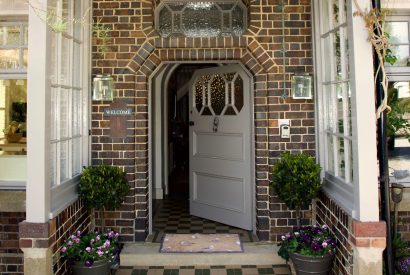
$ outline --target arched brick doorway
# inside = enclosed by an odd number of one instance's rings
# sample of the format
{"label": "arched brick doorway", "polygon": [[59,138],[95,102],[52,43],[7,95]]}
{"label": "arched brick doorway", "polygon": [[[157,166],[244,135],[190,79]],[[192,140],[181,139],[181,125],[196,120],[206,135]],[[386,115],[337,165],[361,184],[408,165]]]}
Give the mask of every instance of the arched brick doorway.
{"label": "arched brick doorway", "polygon": [[[139,134],[148,138],[149,130],[147,126],[149,99],[149,78],[162,62],[220,62],[225,63],[234,62],[241,63],[253,76],[253,107],[254,111],[255,155],[255,213],[256,233],[260,239],[269,239],[270,233],[269,212],[267,208],[269,203],[268,186],[268,154],[257,149],[267,147],[267,135],[265,139],[259,135],[268,132],[268,120],[266,114],[266,101],[267,89],[266,84],[270,75],[277,73],[277,67],[261,45],[251,37],[227,37],[223,38],[158,38],[146,41],[142,45],[126,67],[135,75],[135,92],[136,102],[142,102],[148,104],[144,106],[136,106],[138,115],[135,122],[135,127]],[[140,188],[135,200],[136,219],[135,226],[135,241],[144,240],[148,232],[150,215],[149,202],[150,198],[149,185],[149,153],[146,146],[136,147],[136,155],[146,160],[141,164],[141,168],[136,168],[140,173],[136,180],[136,185]]]}

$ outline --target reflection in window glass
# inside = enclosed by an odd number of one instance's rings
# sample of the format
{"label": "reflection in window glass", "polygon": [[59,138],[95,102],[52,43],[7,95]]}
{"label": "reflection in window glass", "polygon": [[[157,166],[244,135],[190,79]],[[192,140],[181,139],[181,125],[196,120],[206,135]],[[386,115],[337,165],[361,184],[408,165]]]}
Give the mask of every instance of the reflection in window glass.
{"label": "reflection in window glass", "polygon": [[[394,21],[386,22],[385,27],[385,31],[389,34],[390,38],[390,44],[391,42],[390,48],[392,51],[392,55],[397,56],[397,62],[393,66],[398,66],[401,67],[410,66],[410,52],[409,21],[404,20],[402,21]],[[391,64],[386,63],[387,66],[392,66]]]}
{"label": "reflection in window glass", "polygon": [[352,184],[352,160],[351,141],[352,137],[351,124],[350,89],[349,69],[348,40],[346,21],[346,0],[332,0],[330,1],[323,1],[322,14],[323,18],[327,18],[321,27],[322,49],[322,56],[326,57],[323,73],[322,92],[320,103],[323,111],[323,125],[326,145],[324,145],[325,150],[325,173],[337,178],[343,182]]}
{"label": "reflection in window glass", "polygon": [[9,70],[18,71],[27,68],[27,23],[0,23],[0,70],[5,71]]}
{"label": "reflection in window glass", "polygon": [[0,156],[11,153],[16,152],[25,154],[26,150],[26,143],[27,99],[27,80],[19,79],[0,79]]}

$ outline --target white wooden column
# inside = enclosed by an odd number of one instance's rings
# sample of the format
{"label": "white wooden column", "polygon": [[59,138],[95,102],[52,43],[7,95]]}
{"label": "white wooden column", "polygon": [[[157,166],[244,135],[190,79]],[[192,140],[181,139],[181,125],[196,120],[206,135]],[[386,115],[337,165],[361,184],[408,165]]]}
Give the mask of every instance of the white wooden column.
{"label": "white wooden column", "polygon": [[[375,98],[374,93],[373,66],[372,47],[368,40],[368,32],[365,26],[364,20],[359,16],[353,16],[353,13],[357,10],[353,0],[350,0],[347,13],[348,18],[348,33],[350,33],[350,41],[349,46],[350,52],[352,100],[352,116],[353,138],[353,144],[354,192],[354,208],[353,217],[358,220],[363,221],[379,221],[378,193],[378,176],[377,155],[376,132]],[[370,0],[357,0],[362,10],[369,10]]]}
{"label": "white wooden column", "polygon": [[[48,28],[46,24],[36,13],[31,6],[29,8],[28,59],[28,85],[27,98],[28,102],[27,129],[27,180],[26,203],[27,222],[38,223],[43,223],[49,220],[50,206],[50,130],[49,132],[50,124],[50,82],[48,75],[50,44],[50,37]],[[33,6],[39,9],[40,13],[45,10],[47,10],[48,0],[38,0],[34,1],[30,0]]]}

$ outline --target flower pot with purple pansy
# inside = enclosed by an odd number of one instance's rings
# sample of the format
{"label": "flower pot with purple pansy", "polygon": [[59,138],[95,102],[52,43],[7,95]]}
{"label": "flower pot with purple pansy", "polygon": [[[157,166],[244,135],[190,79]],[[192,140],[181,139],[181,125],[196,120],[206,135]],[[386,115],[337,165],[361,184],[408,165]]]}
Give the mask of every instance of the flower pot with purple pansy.
{"label": "flower pot with purple pansy", "polygon": [[278,252],[279,255],[287,261],[291,257],[297,275],[313,274],[320,275],[325,275],[330,273],[336,247],[336,241],[329,229],[326,225],[321,226],[315,225],[313,226],[309,226],[301,227],[291,233],[282,236],[282,242],[279,244],[280,248]]}
{"label": "flower pot with purple pansy", "polygon": [[410,257],[405,257],[398,260],[396,260],[396,268],[399,273],[400,274],[405,275],[409,275],[410,273]]}
{"label": "flower pot with purple pansy", "polygon": [[71,267],[74,275],[106,275],[110,274],[112,265],[116,255],[118,252],[118,240],[119,234],[111,230],[109,230],[104,234],[97,232],[84,233],[78,230],[75,234],[70,235],[63,245],[60,251],[63,256]]}

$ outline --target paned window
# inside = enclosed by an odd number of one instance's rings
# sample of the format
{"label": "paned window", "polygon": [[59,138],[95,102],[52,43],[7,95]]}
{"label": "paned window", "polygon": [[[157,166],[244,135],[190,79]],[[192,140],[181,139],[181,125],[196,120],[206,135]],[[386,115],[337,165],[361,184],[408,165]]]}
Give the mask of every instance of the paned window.
{"label": "paned window", "polygon": [[323,132],[325,144],[325,156],[324,169],[328,178],[345,183],[351,184],[353,178],[352,159],[352,135],[351,102],[349,60],[348,40],[346,16],[346,0],[331,0],[329,1],[321,1],[321,18],[324,18],[320,27],[321,35],[321,58],[327,62],[323,62],[321,84],[322,90],[320,102],[324,117],[323,122]]}
{"label": "paned window", "polygon": [[204,37],[227,36],[239,36],[243,34],[247,27],[247,11],[245,6],[240,0],[216,1],[185,1],[177,2],[170,0],[165,0],[156,8],[155,17],[156,28],[160,35],[164,37],[175,35],[190,37]]}
{"label": "paned window", "polygon": [[[82,68],[86,68],[83,63],[89,62],[83,58],[83,51],[85,47],[83,34],[84,26],[78,23],[70,23],[65,32],[53,32],[51,39],[51,76],[51,123],[50,128],[51,162],[51,173],[52,185],[59,185],[67,181],[80,174],[83,165],[86,165],[83,154],[86,150],[87,135],[87,127],[86,123],[88,98],[87,91],[84,87],[84,83],[86,83],[82,76],[83,72]],[[60,16],[67,19],[68,22],[73,22],[73,18],[82,18],[81,0],[54,0],[51,8]]]}
{"label": "paned window", "polygon": [[6,21],[0,23],[0,187],[6,187],[6,188],[23,186],[26,178],[26,155],[27,151],[26,140],[27,133],[26,129],[27,117],[27,54],[28,32],[27,22],[21,21]]}
{"label": "paned window", "polygon": [[[397,62],[392,66],[399,67],[410,67],[410,16],[390,16],[385,25],[385,30],[389,35],[389,39],[391,44],[390,48],[392,51],[392,55],[397,56]],[[386,63],[387,67],[391,65]]]}
{"label": "paned window", "polygon": [[386,68],[389,80],[388,93],[388,104],[393,110],[387,114],[387,141],[389,153],[389,164],[391,179],[392,182],[398,182],[408,187],[410,176],[407,171],[410,164],[408,150],[410,147],[409,137],[410,133],[410,110],[409,106],[410,98],[410,13],[405,11],[397,11],[387,18],[385,26],[385,30],[389,35],[392,54],[397,57],[397,62],[393,65],[386,63]]}

